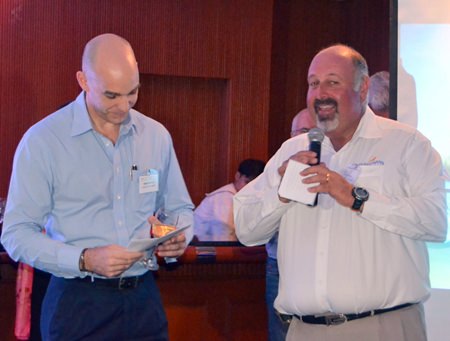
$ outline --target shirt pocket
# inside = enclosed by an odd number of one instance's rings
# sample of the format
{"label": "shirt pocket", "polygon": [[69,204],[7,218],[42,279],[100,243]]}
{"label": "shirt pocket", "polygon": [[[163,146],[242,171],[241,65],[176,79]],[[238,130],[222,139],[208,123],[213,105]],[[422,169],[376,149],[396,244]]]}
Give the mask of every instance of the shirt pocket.
{"label": "shirt pocket", "polygon": [[359,175],[356,182],[356,186],[361,187],[368,189],[374,190],[377,192],[381,192],[382,188],[384,173],[384,165],[359,165],[360,170]]}
{"label": "shirt pocket", "polygon": [[139,171],[134,171],[133,178],[131,184],[131,202],[133,206],[131,209],[143,215],[148,217],[154,213],[156,200],[158,194],[158,190],[156,189],[149,191],[143,191],[143,187],[142,182],[144,177],[148,176],[148,170],[141,170]]}

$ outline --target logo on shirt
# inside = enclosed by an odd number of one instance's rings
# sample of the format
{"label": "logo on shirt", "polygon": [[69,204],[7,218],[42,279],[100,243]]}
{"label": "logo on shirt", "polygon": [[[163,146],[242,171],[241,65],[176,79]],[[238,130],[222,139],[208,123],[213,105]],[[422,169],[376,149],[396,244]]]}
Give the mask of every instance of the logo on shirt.
{"label": "logo on shirt", "polygon": [[375,156],[366,162],[360,163],[354,163],[350,165],[350,167],[355,168],[357,168],[363,166],[382,166],[384,165],[384,161],[380,160],[377,160],[377,157]]}
{"label": "logo on shirt", "polygon": [[377,157],[372,157],[369,161],[361,163],[353,163],[348,165],[341,173],[344,178],[349,182],[352,184],[355,184],[357,179],[359,176],[361,172],[361,167],[372,166],[383,166],[385,161],[377,160]]}

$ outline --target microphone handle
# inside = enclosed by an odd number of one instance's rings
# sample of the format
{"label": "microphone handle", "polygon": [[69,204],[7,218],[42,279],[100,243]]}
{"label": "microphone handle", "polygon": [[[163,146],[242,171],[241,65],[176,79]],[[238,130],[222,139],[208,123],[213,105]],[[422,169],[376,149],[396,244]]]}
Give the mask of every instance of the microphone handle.
{"label": "microphone handle", "polygon": [[309,150],[315,152],[317,155],[317,159],[318,159],[317,163],[313,164],[309,164],[312,165],[310,166],[317,165],[320,163],[321,153],[321,142],[319,141],[311,141],[310,143]]}
{"label": "microphone handle", "polygon": [[[317,155],[317,159],[318,161],[314,164],[309,164],[312,166],[317,165],[320,163],[321,151],[321,142],[319,141],[310,141],[310,145],[309,150],[315,152]],[[318,194],[317,192],[316,197],[314,203],[308,206],[313,206],[311,207],[317,206],[318,202]]]}

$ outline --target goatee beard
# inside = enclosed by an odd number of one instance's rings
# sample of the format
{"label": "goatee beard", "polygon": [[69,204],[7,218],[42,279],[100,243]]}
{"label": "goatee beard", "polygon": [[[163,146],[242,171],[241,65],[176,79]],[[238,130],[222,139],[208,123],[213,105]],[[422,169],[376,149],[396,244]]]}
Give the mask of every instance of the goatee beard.
{"label": "goatee beard", "polygon": [[340,113],[336,112],[332,120],[328,119],[320,120],[319,116],[317,116],[317,127],[326,133],[334,130],[338,127],[339,123],[339,114]]}
{"label": "goatee beard", "polygon": [[[338,127],[339,123],[339,117],[338,104],[334,99],[330,98],[325,98],[327,99],[316,99],[314,102],[314,107],[316,114],[317,127],[321,129],[324,132],[329,132],[334,130]],[[322,106],[323,105],[330,105],[334,106],[335,110],[335,114],[334,114],[332,119],[328,118],[323,118],[322,120],[318,114],[320,110],[320,106]]]}

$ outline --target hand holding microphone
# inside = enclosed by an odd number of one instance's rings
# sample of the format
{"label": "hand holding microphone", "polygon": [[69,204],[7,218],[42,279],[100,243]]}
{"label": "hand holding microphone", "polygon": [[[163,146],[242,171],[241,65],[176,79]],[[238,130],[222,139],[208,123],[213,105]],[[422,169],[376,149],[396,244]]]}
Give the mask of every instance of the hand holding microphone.
{"label": "hand holding microphone", "polygon": [[312,185],[307,185],[304,181],[304,177],[299,175],[303,172],[302,171],[310,167],[306,166],[309,165],[313,166],[320,164],[320,160],[321,144],[324,138],[323,132],[317,128],[312,128],[308,134],[310,142],[309,151],[300,151],[287,160],[279,167],[278,172],[282,178],[278,192],[280,201],[285,203],[292,200],[312,206],[317,206],[317,194],[309,191],[308,188]]}
{"label": "hand holding microphone", "polygon": [[[310,142],[308,151],[301,151],[295,154],[289,159],[283,162],[283,164],[278,168],[278,172],[282,178],[285,171],[288,163],[291,159],[298,162],[311,165],[311,166],[320,164],[321,152],[321,144],[324,138],[323,132],[318,128],[312,128],[308,133],[308,138]],[[310,160],[314,158],[318,159],[315,163]],[[313,151],[315,155],[311,153]]]}

